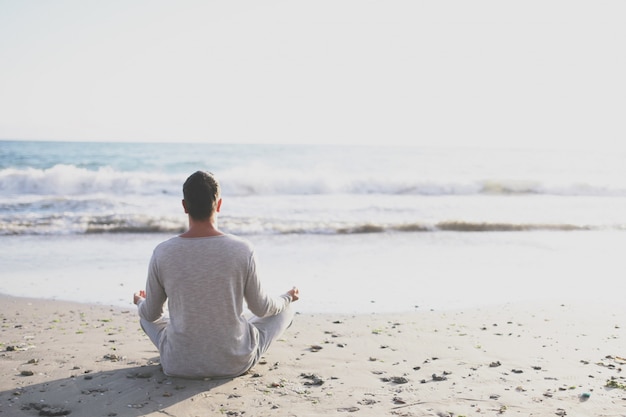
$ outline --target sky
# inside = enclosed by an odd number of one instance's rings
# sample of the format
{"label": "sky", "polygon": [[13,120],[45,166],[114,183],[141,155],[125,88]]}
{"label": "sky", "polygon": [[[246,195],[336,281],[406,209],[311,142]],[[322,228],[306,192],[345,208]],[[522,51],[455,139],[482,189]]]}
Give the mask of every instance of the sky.
{"label": "sky", "polygon": [[595,0],[455,1],[337,0],[267,1],[55,0],[0,0],[0,139],[247,143],[336,143],[492,146],[550,146],[626,148],[626,2]]}

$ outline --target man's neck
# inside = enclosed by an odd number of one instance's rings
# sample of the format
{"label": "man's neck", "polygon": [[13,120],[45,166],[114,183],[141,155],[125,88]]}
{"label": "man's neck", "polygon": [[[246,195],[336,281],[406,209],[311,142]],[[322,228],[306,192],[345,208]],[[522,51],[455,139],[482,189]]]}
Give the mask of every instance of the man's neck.
{"label": "man's neck", "polygon": [[180,235],[180,237],[187,238],[210,237],[223,235],[223,233],[219,230],[217,226],[217,222],[213,219],[204,220],[200,221],[189,218],[189,229],[184,233]]}

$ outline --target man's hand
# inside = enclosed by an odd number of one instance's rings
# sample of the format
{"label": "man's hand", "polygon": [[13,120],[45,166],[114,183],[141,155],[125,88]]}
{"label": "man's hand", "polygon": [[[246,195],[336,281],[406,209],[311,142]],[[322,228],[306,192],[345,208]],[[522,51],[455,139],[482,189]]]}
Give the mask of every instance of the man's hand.
{"label": "man's hand", "polygon": [[144,290],[140,290],[139,292],[134,293],[133,301],[136,306],[138,304],[145,299],[146,295],[146,294]]}
{"label": "man's hand", "polygon": [[287,293],[291,298],[292,302],[297,301],[299,298],[299,292],[298,288],[294,286],[292,289],[287,292]]}

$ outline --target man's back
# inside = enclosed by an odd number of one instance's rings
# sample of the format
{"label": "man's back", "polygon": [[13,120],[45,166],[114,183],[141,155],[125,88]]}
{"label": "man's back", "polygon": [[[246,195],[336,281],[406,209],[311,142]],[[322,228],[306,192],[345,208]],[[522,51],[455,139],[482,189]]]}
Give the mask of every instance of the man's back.
{"label": "man's back", "polygon": [[175,237],[157,246],[151,260],[147,284],[148,301],[140,305],[140,316],[149,321],[156,320],[162,312],[160,307],[167,297],[170,319],[170,323],[160,341],[161,361],[165,373],[174,376],[236,376],[247,370],[254,362],[258,336],[256,329],[243,317],[243,303],[244,297],[252,313],[261,317],[281,310],[283,306],[278,304],[264,293],[257,278],[253,250],[247,242],[231,235],[196,238]]}
{"label": "man's back", "polygon": [[[197,171],[184,182],[182,206],[188,217],[189,227],[186,232],[157,246],[151,259],[145,291],[141,290],[133,294],[133,302],[138,305],[141,326],[160,353],[163,370],[167,375],[187,377],[228,377],[240,375],[250,369],[275,340],[292,324],[294,314],[289,304],[299,299],[299,290],[294,287],[278,298],[268,297],[262,289],[257,276],[254,254],[251,245],[242,239],[223,234],[217,227],[222,202],[219,184],[211,172]],[[254,315],[248,319],[243,316],[243,300]],[[170,314],[163,315],[166,299]]]}

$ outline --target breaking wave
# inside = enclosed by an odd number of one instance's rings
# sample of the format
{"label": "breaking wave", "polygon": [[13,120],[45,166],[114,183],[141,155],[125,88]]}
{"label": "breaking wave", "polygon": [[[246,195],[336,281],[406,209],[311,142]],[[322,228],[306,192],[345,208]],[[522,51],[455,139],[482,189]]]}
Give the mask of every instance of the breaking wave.
{"label": "breaking wave", "polygon": [[[344,194],[418,195],[431,196],[456,195],[529,195],[533,194],[567,196],[626,196],[626,186],[599,184],[577,181],[558,183],[548,183],[532,179],[480,178],[437,180],[427,180],[407,174],[400,176],[373,175],[370,179],[355,175],[318,172],[291,171],[279,169],[251,170],[239,168],[219,174],[224,194],[240,196],[253,195],[299,195]],[[97,170],[90,170],[72,165],[59,164],[47,169],[25,168],[7,168],[0,170],[0,197],[20,195],[75,196],[99,194],[106,195],[128,195],[181,194],[181,185],[187,175],[159,173],[117,171],[109,167],[103,167]]]}
{"label": "breaking wave", "polygon": [[[537,223],[510,223],[455,221],[442,221],[431,224],[419,222],[411,223],[372,223],[368,222],[358,223],[334,222],[294,222],[269,219],[258,219],[223,217],[220,221],[220,226],[223,231],[240,235],[267,234],[296,234],[341,235],[420,232],[428,233],[445,232],[520,232],[543,231],[586,231],[611,229],[618,230],[626,229],[625,225],[589,225]],[[144,215],[93,215],[89,216],[53,214],[33,218],[28,216],[4,219],[0,227],[0,235],[42,235],[65,234],[140,233],[159,233],[176,234],[185,231],[186,223],[178,217],[170,216],[151,217]]]}

